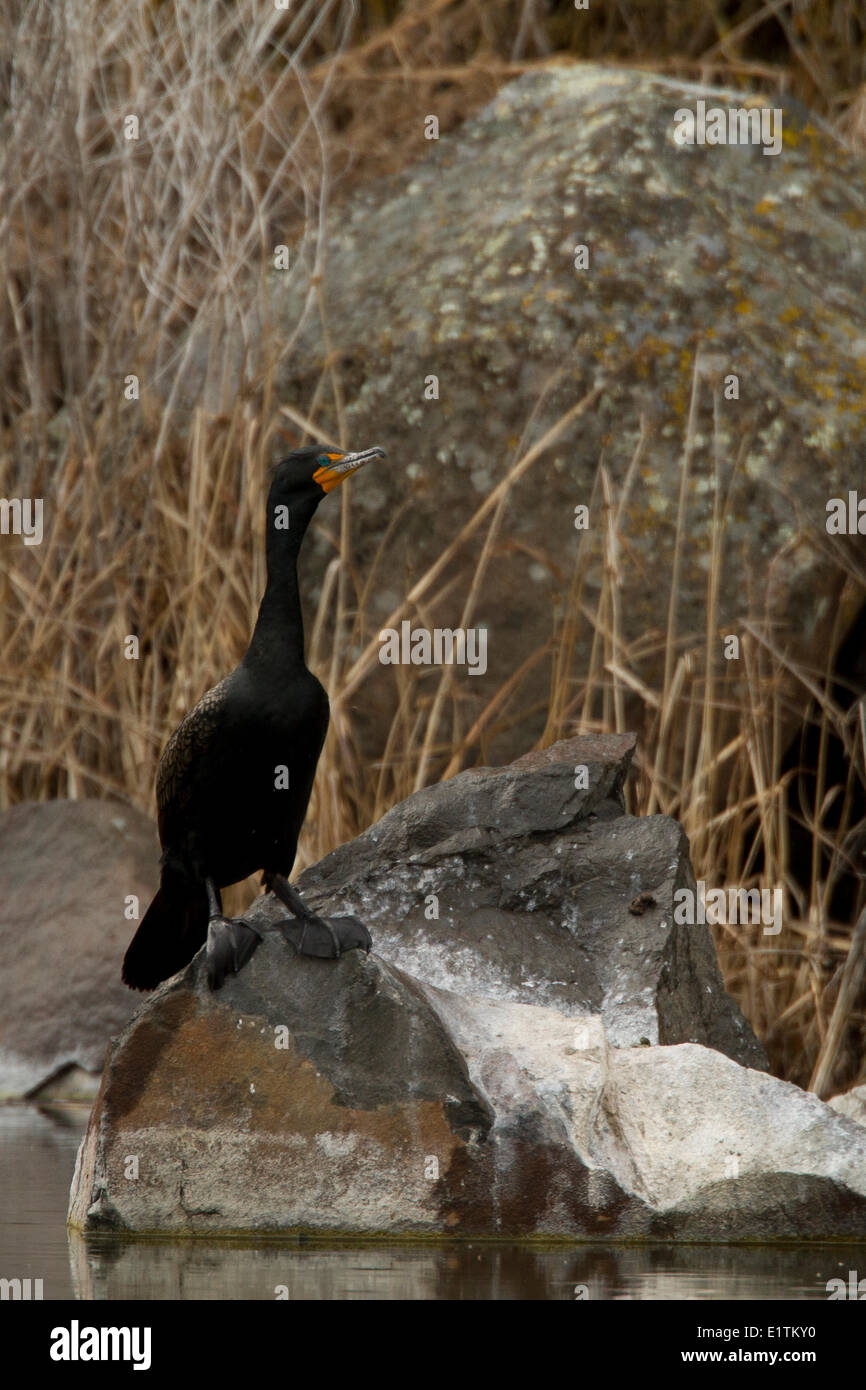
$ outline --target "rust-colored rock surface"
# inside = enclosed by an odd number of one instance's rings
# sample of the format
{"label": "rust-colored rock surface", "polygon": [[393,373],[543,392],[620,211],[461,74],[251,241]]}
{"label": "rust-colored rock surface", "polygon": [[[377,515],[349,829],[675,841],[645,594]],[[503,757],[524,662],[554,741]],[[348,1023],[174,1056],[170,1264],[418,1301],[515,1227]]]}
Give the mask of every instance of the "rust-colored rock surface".
{"label": "rust-colored rock surface", "polygon": [[374,958],[352,950],[338,963],[299,957],[277,932],[270,932],[246,968],[215,994],[208,990],[201,953],[184,973],[162,986],[138,1012],[112,1049],[79,1158],[70,1209],[72,1223],[87,1229],[190,1230],[278,1229],[379,1231],[400,1228],[422,1232],[460,1227],[475,1168],[483,1167],[485,1138],[493,1119],[489,1107],[469,1080],[463,1059],[413,983]]}

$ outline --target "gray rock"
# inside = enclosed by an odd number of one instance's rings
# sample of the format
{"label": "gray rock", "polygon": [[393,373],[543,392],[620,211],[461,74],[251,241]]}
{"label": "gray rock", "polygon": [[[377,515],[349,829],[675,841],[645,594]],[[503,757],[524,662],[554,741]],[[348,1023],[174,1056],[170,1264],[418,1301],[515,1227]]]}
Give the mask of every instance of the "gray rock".
{"label": "gray rock", "polygon": [[[382,956],[349,952],[338,962],[298,957],[275,925],[283,911],[268,897],[252,909],[265,937],[246,968],[214,994],[207,988],[204,953],[147,999],[113,1043],[78,1159],[70,1197],[70,1223],[83,1231],[544,1236],[665,1240],[724,1240],[780,1237],[853,1238],[866,1235],[866,1131],[814,1096],[741,1062],[759,1048],[721,985],[706,928],[670,928],[671,885],[691,881],[686,850],[672,821],[626,817],[621,792],[634,744],[631,736],[571,739],[502,769],[477,769],[414,796],[303,877],[306,895],[321,908],[365,912]],[[422,910],[431,893],[438,894],[444,913],[428,922]],[[423,938],[440,927],[448,932],[434,951]],[[588,786],[575,789],[576,766],[589,768]],[[676,1030],[703,1040],[675,1041]]]}
{"label": "gray rock", "polygon": [[740,1066],[711,1049],[690,1044],[656,1048],[612,1049],[598,1018],[570,1019],[552,1009],[463,998],[428,988],[424,992],[466,1059],[470,1076],[486,1094],[497,1118],[488,1140],[494,1145],[498,1219],[504,1216],[503,1189],[511,1194],[516,1206],[503,1220],[509,1232],[563,1234],[608,1233],[664,1239],[736,1239],[777,1236],[818,1237],[866,1232],[866,1138],[851,1121],[837,1119],[823,1102],[793,1085]]}
{"label": "gray rock", "polygon": [[[28,1091],[28,1099],[35,1102],[70,1102],[92,1100],[98,1093],[101,1074],[97,1071],[88,1071],[74,1063],[66,1066],[55,1072],[45,1081]],[[130,1007],[134,1006],[134,999]]]}
{"label": "gray rock", "polygon": [[[477,769],[413,796],[303,877],[302,887],[320,909],[361,911],[369,919],[380,956],[348,952],[339,962],[298,957],[276,926],[285,911],[268,896],[250,911],[265,937],[248,965],[214,994],[207,988],[203,953],[146,1001],[113,1044],[79,1157],[70,1200],[70,1222],[82,1230],[468,1234],[722,1238],[757,1230],[781,1234],[866,1230],[866,1135],[812,1097],[721,1055],[723,1049],[765,1065],[760,1048],[722,986],[706,927],[671,927],[672,885],[691,881],[685,841],[673,821],[624,815],[622,788],[635,742],[630,735],[570,739],[502,769]],[[611,1047],[611,1043],[669,1043],[697,1036],[707,1045]],[[443,906],[439,920],[423,916],[431,892]],[[575,788],[575,768],[586,766],[587,786]]]}
{"label": "gray rock", "polygon": [[[449,990],[497,999],[549,1005],[566,1014],[600,1013],[613,1044],[700,1042],[753,1067],[767,1068],[766,1055],[733,1000],[725,992],[708,927],[676,925],[673,919],[673,892],[694,885],[686,838],[677,823],[664,816],[638,818],[624,815],[622,787],[636,742],[631,734],[565,740],[503,768],[474,769],[421,791],[392,809],[373,827],[302,874],[298,885],[313,908],[330,915],[357,913],[369,925],[378,955],[416,978]],[[267,898],[255,909],[266,922],[285,914]],[[587,767],[589,788],[575,790],[575,767]]]}
{"label": "gray rock", "polygon": [[[572,1018],[552,1008],[468,998],[420,985],[377,959],[350,952],[339,962],[302,959],[271,929],[248,966],[214,995],[206,987],[203,955],[148,1000],[113,1046],[77,1164],[70,1197],[70,1223],[78,1229],[191,1232],[272,1231],[325,1234],[550,1236],[705,1240],[783,1236],[866,1235],[866,1133],[805,1092],[694,1044],[626,1050],[610,1049],[598,1017]],[[290,1045],[277,1047],[283,1028]]]}
{"label": "gray rock", "polygon": [[141,913],[158,885],[158,843],[153,822],[132,807],[104,801],[59,801],[15,805],[0,818],[0,1098],[34,1095],[92,1098],[92,1074],[100,1072],[109,1038],[128,1020],[138,1000],[120,981],[120,968],[133,923],[124,916],[126,897],[138,896]]}
{"label": "gray rock", "polygon": [[866,1127],[866,1085],[859,1085],[845,1093],[830,1098],[827,1102],[835,1111]]}
{"label": "gray rock", "polygon": [[[703,345],[680,570],[679,632],[706,632],[707,570],[715,546],[722,575],[741,577],[720,587],[714,631],[738,632],[744,619],[772,624],[772,640],[811,669],[822,669],[835,626],[825,618],[841,595],[844,617],[853,617],[863,598],[855,584],[842,591],[846,539],[827,536],[825,502],[866,483],[862,446],[866,241],[861,164],[802,106],[785,104],[782,153],[767,158],[757,146],[678,147],[673,140],[674,112],[697,103],[742,107],[745,96],[646,73],[583,65],[527,75],[503,89],[489,107],[402,176],[373,186],[331,216],[324,284],[328,337],[311,313],[280,374],[279,392],[337,432],[318,387],[324,363],[338,358],[347,440],[385,444],[390,458],[353,491],[354,545],[366,573],[394,516],[371,593],[373,623],[383,621],[515,460],[528,419],[533,443],[595,384],[605,389],[515,486],[474,611],[489,631],[489,672],[473,680],[457,674],[465,725],[544,639],[575,554],[574,506],[589,502],[602,456],[619,509],[622,641],[644,646],[633,667],[651,685],[660,674],[663,644],[644,640],[666,628],[685,432],[699,343]],[[543,665],[528,675],[510,702],[511,730],[489,740],[495,762],[525,748],[546,717],[549,673]],[[449,564],[449,596],[436,604],[425,595],[425,621],[456,626],[487,523]],[[309,291],[302,264],[291,279],[274,277],[273,313],[293,329]],[[593,508],[589,592],[602,584],[603,515],[597,498]],[[394,684],[375,666],[367,678],[367,717],[376,721],[377,690],[390,718]],[[592,627],[579,625],[573,669],[587,670]],[[310,544],[320,573],[331,556],[329,542],[317,537]],[[720,385],[730,372],[739,378],[739,400],[723,400]],[[643,421],[648,431],[639,465],[624,490]],[[809,694],[792,682],[792,725]],[[574,270],[576,244],[590,247],[590,269]],[[713,393],[718,395],[718,485],[713,440]],[[424,400],[425,379],[439,377],[439,400]],[[719,643],[707,660],[731,676]],[[726,503],[717,519],[712,502],[720,486]]]}
{"label": "gray rock", "polygon": [[[483,1140],[494,1119],[487,1103],[470,1081],[462,1057],[413,981],[373,958],[352,950],[337,963],[300,957],[272,931],[242,972],[213,994],[207,987],[202,951],[184,973],[158,988],[112,1046],[90,1124],[80,1149],[70,1199],[70,1222],[83,1229],[433,1231],[458,1222],[451,1209],[486,1158]],[[451,1179],[443,1187],[429,1171],[430,1156]],[[137,1173],[130,1179],[130,1158],[137,1159]]]}

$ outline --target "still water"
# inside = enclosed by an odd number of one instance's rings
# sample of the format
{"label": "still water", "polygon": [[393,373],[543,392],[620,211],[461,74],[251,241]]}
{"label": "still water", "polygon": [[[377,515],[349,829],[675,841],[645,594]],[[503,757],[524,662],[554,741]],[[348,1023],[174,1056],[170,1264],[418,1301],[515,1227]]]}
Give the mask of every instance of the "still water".
{"label": "still water", "polygon": [[754,1299],[826,1300],[826,1281],[854,1270],[866,1272],[866,1245],[678,1246],[600,1244],[539,1246],[493,1244],[308,1246],[270,1241],[136,1241],[66,1235],[65,1214],[75,1155],[89,1115],[86,1105],[0,1105],[0,1278],[42,1279],[45,1299],[274,1299],[277,1287],[285,1285],[291,1299],[575,1299],[575,1289],[585,1285],[589,1299],[658,1300]]}

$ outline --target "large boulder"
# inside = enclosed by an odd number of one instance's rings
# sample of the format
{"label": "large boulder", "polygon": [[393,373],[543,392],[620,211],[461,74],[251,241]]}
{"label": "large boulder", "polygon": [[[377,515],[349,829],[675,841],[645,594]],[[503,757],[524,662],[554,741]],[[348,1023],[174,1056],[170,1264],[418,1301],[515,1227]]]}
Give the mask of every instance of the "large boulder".
{"label": "large boulder", "polygon": [[159,846],[152,821],[134,808],[119,803],[86,800],[19,804],[0,815],[0,881],[3,897],[0,919],[0,1098],[34,1095],[67,1099],[94,1095],[109,1039],[128,1020],[138,1001],[120,980],[121,962],[134,924],[125,914],[130,897],[138,898],[141,912],[158,885]]}
{"label": "large boulder", "polygon": [[352,950],[338,962],[299,958],[272,925],[248,966],[215,994],[207,989],[203,954],[144,1005],[113,1045],[73,1178],[69,1219],[80,1230],[182,1232],[274,1231],[327,1234],[621,1237],[671,1240],[866,1235],[866,1132],[813,1096],[698,1045],[611,1049],[599,1018],[574,1019],[553,1008],[469,998],[420,985],[386,963]]}
{"label": "large boulder", "polygon": [[[565,1014],[599,1013],[613,1044],[698,1042],[718,1049],[746,1065],[766,1069],[766,1055],[733,1000],[726,994],[708,927],[674,922],[674,893],[695,888],[686,838],[677,822],[663,816],[637,817],[625,815],[622,790],[635,746],[633,735],[580,736],[521,758],[507,767],[474,769],[420,791],[388,812],[377,824],[300,875],[299,887],[313,908],[330,916],[355,911],[370,925],[378,955],[417,978],[444,989],[504,1000],[551,1005]],[[581,767],[589,786],[576,788]]]}
{"label": "large boulder", "polygon": [[285,908],[265,896],[248,912],[264,939],[247,966],[214,994],[207,987],[203,953],[145,1002],[113,1044],[76,1168],[69,1219],[81,1229],[533,1234],[713,1237],[754,1231],[830,1233],[860,1219],[866,1134],[817,1100],[744,1064],[765,1065],[761,1048],[721,984],[707,928],[672,926],[672,887],[693,883],[685,842],[672,821],[625,816],[622,789],[633,747],[631,735],[572,739],[500,769],[478,769],[418,793],[302,878],[309,901],[322,910],[362,912],[372,927],[377,955],[349,952],[338,962],[300,957],[279,931]]}
{"label": "large boulder", "polygon": [[[323,317],[308,313],[278,378],[280,393],[338,433],[320,377],[337,362],[347,441],[386,444],[390,460],[354,490],[355,546],[366,573],[378,552],[377,582],[367,587],[372,625],[391,613],[530,443],[537,441],[592,387],[604,384],[599,396],[563,430],[514,487],[472,613],[489,631],[488,674],[459,682],[465,724],[549,636],[557,597],[567,586],[576,544],[574,506],[592,504],[585,591],[590,601],[611,573],[597,469],[603,460],[616,510],[619,643],[635,678],[657,688],[664,657],[669,598],[678,553],[678,631],[699,647],[707,630],[708,573],[740,577],[717,587],[709,665],[722,676],[722,635],[765,620],[771,644],[816,670],[863,600],[862,585],[844,582],[847,549],[863,539],[827,536],[826,501],[866,484],[863,457],[866,235],[861,163],[795,101],[784,104],[781,152],[767,157],[760,145],[677,145],[674,116],[679,108],[776,106],[770,94],[751,97],[641,72],[584,65],[525,75],[454,135],[430,143],[428,156],[400,176],[370,187],[330,217]],[[494,762],[523,749],[544,722],[550,672],[543,663],[526,673],[501,733],[487,730],[487,756]],[[447,594],[423,593],[424,622],[457,626],[487,529],[486,520],[449,561]],[[293,330],[309,300],[309,277],[301,259],[289,276],[274,276],[273,311]],[[578,623],[573,669],[587,671],[596,629]],[[362,718],[379,719],[375,682],[388,679],[373,666]],[[791,684],[791,722],[809,699],[805,687]],[[319,570],[331,556],[330,542],[317,536]],[[588,269],[574,269],[577,245],[589,247]],[[739,399],[724,397],[728,375],[738,377]],[[685,452],[689,455],[682,514],[678,513]],[[688,450],[684,441],[694,388],[695,404]],[[825,619],[842,602],[839,627]]]}

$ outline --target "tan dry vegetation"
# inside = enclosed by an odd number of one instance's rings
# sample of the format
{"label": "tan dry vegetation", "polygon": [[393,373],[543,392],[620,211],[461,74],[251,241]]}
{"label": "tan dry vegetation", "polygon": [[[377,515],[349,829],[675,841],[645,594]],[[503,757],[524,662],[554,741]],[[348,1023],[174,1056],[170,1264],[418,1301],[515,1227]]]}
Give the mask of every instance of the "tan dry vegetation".
{"label": "tan dry vegetation", "polygon": [[[46,498],[46,536],[38,548],[3,538],[0,602],[0,806],[28,798],[121,796],[150,811],[157,757],[176,719],[243,654],[264,582],[261,524],[269,463],[282,445],[307,440],[320,426],[272,393],[273,375],[293,336],[268,317],[267,279],[275,242],[292,243],[292,270],[308,283],[306,313],[317,313],[327,261],[321,226],[329,203],[420,153],[418,128],[433,99],[445,133],[525,67],[580,58],[613,58],[728,83],[760,81],[799,92],[856,137],[862,123],[864,67],[852,4],[620,4],[577,15],[571,5],[432,0],[416,5],[306,1],[285,14],[251,0],[21,2],[0,14],[0,495]],[[679,632],[675,589],[666,632],[645,634],[665,655],[659,689],[640,681],[641,652],[624,642],[618,596],[623,499],[600,463],[592,512],[605,520],[576,544],[573,572],[563,586],[553,632],[467,727],[454,674],[393,667],[397,712],[376,764],[362,760],[352,713],[378,649],[367,602],[378,575],[353,566],[351,484],[317,522],[334,547],[309,636],[310,659],[332,693],[333,720],[300,853],[305,864],[353,835],[418,786],[474,763],[488,731],[516,719],[522,679],[541,663],[551,673],[544,743],[583,729],[621,729],[641,711],[641,749],[628,807],[677,815],[690,837],[696,873],[710,883],[783,888],[786,925],[778,938],[731,926],[715,930],[725,980],[770,1048],[776,1071],[826,1093],[862,1078],[864,926],[829,919],[832,881],[857,835],[855,804],[864,784],[864,728],[835,699],[829,671],[790,671],[758,631],[743,637],[744,681],[706,663],[720,579],[718,554],[709,568],[706,631]],[[449,558],[469,540],[485,542],[464,600],[464,625],[470,624],[517,476],[541,463],[567,418],[540,440],[529,429],[496,488],[467,518],[451,546],[392,615],[420,620],[449,580]],[[790,679],[810,691],[821,747],[841,739],[848,759],[845,784],[832,784],[823,759],[804,799],[779,735]],[[186,412],[173,387],[201,347],[219,409]],[[803,823],[812,844],[812,888],[805,895],[790,854],[791,826]],[[575,670],[575,638],[582,629],[593,634],[590,669]],[[336,365],[324,375],[317,398],[342,403]],[[600,595],[583,582],[600,552],[605,575]],[[329,650],[324,615],[336,608],[338,640]],[[127,635],[140,635],[139,660],[123,659]],[[124,118],[139,114],[139,139],[124,139]],[[123,394],[129,373],[140,379],[139,401]],[[243,386],[229,390],[240,357]],[[572,419],[593,402],[574,402]]]}

